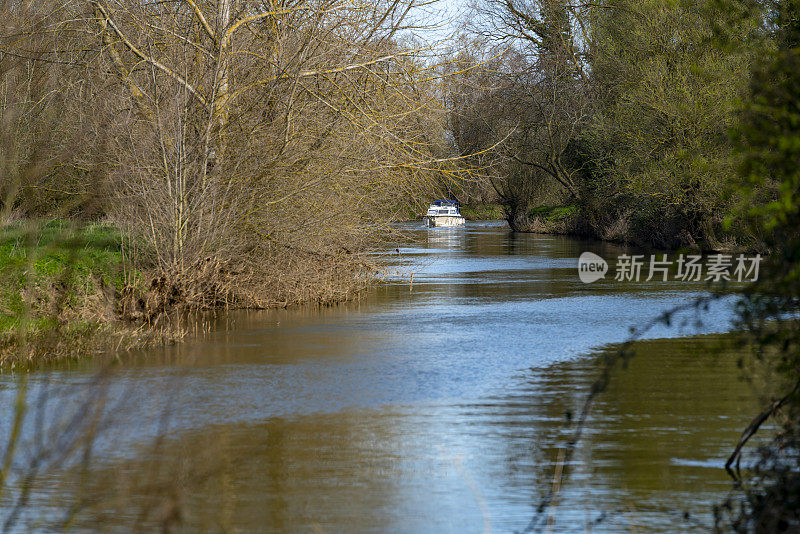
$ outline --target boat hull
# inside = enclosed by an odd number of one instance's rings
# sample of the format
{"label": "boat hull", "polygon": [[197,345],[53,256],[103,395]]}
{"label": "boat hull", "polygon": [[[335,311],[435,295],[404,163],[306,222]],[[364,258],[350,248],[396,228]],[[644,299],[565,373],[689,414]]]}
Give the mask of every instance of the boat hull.
{"label": "boat hull", "polygon": [[439,215],[435,216],[425,216],[426,227],[448,227],[461,226],[465,224],[465,219],[461,216],[454,216]]}

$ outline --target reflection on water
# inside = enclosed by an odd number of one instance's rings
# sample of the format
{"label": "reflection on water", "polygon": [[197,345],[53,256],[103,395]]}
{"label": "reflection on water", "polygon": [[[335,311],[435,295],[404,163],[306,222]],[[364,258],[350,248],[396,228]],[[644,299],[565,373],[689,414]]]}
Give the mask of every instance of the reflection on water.
{"label": "reflection on water", "polygon": [[[577,280],[577,257],[587,249],[609,258],[621,251],[617,247],[566,238],[513,234],[498,225],[475,224],[453,229],[414,230],[417,244],[399,247],[394,269],[404,272],[360,302],[340,307],[229,314],[209,338],[129,356],[111,378],[110,398],[124,398],[128,409],[120,432],[100,445],[96,454],[102,465],[85,478],[90,505],[76,520],[82,527],[99,529],[158,520],[164,512],[141,516],[156,483],[181,473],[180,496],[187,528],[337,532],[502,532],[524,530],[550,483],[557,454],[571,434],[564,412],[577,410],[602,361],[595,351],[626,338],[628,329],[670,307],[692,300],[703,288],[678,282],[622,284],[607,279],[588,286]],[[730,486],[721,465],[753,409],[753,398],[737,380],[738,371],[729,350],[712,355],[718,336],[695,339],[666,339],[642,342],[629,368],[616,374],[610,389],[599,398],[568,484],[559,494],[553,512],[552,531],[629,531],[646,526],[649,531],[687,530],[709,520],[709,505],[722,499]],[[88,363],[69,370],[48,373],[48,380],[65,388],[78,386],[92,370]],[[729,308],[719,303],[705,317],[699,332],[722,332],[728,327]],[[70,476],[56,471],[49,480],[61,490],[47,493],[54,507],[72,499]],[[698,332],[692,315],[681,328],[656,327],[648,337],[665,338]],[[154,449],[149,443],[162,432],[156,415],[170,403],[169,439]],[[126,486],[124,499],[99,499],[136,477],[145,479]]]}
{"label": "reflection on water", "polygon": [[460,250],[464,250],[467,240],[467,234],[462,227],[441,227],[437,228],[431,228],[427,230],[427,237],[428,249]]}

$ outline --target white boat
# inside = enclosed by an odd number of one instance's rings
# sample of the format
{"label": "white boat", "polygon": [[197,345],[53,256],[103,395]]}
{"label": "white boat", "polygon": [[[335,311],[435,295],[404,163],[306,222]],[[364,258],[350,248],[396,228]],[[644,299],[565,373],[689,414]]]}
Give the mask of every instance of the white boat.
{"label": "white boat", "polygon": [[432,202],[424,217],[427,227],[445,227],[460,226],[465,224],[465,220],[459,210],[459,204],[457,201],[444,199]]}

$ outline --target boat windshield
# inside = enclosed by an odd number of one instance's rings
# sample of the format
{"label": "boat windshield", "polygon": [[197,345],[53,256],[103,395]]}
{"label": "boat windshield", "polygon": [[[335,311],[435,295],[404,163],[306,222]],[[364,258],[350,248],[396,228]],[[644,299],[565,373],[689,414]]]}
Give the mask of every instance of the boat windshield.
{"label": "boat windshield", "polygon": [[430,209],[443,207],[448,208],[457,208],[459,204],[457,201],[451,200],[436,200],[431,203]]}

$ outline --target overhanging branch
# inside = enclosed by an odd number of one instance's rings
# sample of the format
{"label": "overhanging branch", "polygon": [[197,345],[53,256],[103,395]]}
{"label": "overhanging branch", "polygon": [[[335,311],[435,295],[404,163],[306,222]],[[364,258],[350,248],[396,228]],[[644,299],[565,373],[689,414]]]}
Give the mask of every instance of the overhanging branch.
{"label": "overhanging branch", "polygon": [[90,0],[105,21],[106,27],[111,29],[127,49],[142,60],[150,64],[161,71],[166,74],[181,85],[204,105],[208,105],[206,100],[188,81],[176,73],[160,62],[145,54],[134,45],[125,35],[116,24],[105,7],[97,0]]}

